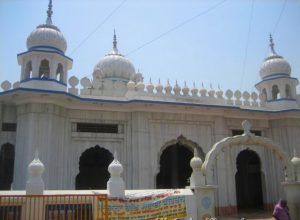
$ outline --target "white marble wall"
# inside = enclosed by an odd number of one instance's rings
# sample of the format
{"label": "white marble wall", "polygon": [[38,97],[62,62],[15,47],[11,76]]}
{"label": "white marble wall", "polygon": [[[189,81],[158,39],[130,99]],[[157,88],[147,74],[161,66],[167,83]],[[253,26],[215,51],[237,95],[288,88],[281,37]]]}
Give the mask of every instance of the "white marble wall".
{"label": "white marble wall", "polygon": [[[71,110],[52,104],[26,104],[18,106],[17,117],[16,154],[14,183],[13,184],[14,189],[24,189],[27,176],[27,166],[33,158],[35,148],[39,149],[41,162],[42,160],[46,168],[43,178],[45,182],[46,189],[75,189],[75,177],[79,172],[79,158],[86,149],[98,145],[108,150],[112,153],[117,149],[118,157],[124,168],[123,175],[127,189],[140,189],[155,188],[155,179],[159,169],[159,161],[161,153],[166,147],[180,136],[184,136],[191,144],[196,143],[206,154],[215,142],[231,135],[231,129],[240,129],[240,123],[242,119],[221,116],[178,113],[135,111],[129,112],[117,110]],[[244,145],[239,147],[225,150],[217,159],[215,173],[215,183],[219,185],[216,194],[216,206],[223,207],[236,205],[235,185],[236,159],[239,152],[245,149]],[[293,120],[282,120],[252,119],[253,130],[262,130],[263,135],[267,136],[280,143],[291,156],[292,148],[300,146],[299,126],[300,122]],[[270,152],[260,147],[254,147],[262,162],[262,171],[265,175],[264,203],[273,203],[283,195],[281,183],[283,179],[283,172],[277,158]],[[82,133],[72,130],[72,124],[78,122],[118,123],[122,129],[118,134]]]}

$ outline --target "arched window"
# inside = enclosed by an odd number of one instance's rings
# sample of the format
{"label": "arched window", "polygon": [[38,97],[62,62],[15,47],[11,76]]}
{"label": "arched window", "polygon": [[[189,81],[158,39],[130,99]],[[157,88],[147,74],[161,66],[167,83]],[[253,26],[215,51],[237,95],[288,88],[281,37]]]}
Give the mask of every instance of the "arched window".
{"label": "arched window", "polygon": [[275,100],[280,98],[280,93],[277,85],[273,85],[272,88],[272,99]]}
{"label": "arched window", "polygon": [[264,100],[262,101],[266,101],[267,99],[267,93],[265,88],[263,88],[262,92]]}
{"label": "arched window", "polygon": [[291,89],[290,85],[286,84],[285,88],[286,98],[292,98]]}
{"label": "arched window", "polygon": [[62,64],[60,63],[59,62],[56,72],[56,79],[61,82],[63,82],[64,77],[64,73]]}
{"label": "arched window", "polygon": [[30,61],[28,62],[27,63],[25,67],[24,74],[24,78],[22,79],[30,79],[32,76],[32,62]]}
{"label": "arched window", "polygon": [[45,59],[43,60],[42,60],[40,65],[39,72],[39,77],[42,78],[49,78],[50,70],[49,61]]}

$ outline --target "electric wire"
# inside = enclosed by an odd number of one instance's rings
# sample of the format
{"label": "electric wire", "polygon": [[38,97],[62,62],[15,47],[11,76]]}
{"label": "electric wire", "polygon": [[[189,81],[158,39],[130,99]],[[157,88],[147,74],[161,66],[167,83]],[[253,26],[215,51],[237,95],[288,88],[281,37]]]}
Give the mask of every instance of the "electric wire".
{"label": "electric wire", "polygon": [[277,20],[274,27],[272,34],[274,36],[276,32],[277,29],[282,17],[282,15],[284,11],[286,6],[287,0],[283,0],[285,1],[283,2],[281,10]]}
{"label": "electric wire", "polygon": [[247,37],[246,42],[245,53],[243,61],[242,70],[242,74],[240,84],[240,91],[241,91],[243,84],[244,78],[246,67],[247,60],[248,54],[249,43],[250,39],[252,23],[253,18],[254,0],[252,0],[250,12],[249,24],[248,29]]}
{"label": "electric wire", "polygon": [[[202,16],[208,13],[213,10],[219,6],[223,4],[229,0],[222,0],[216,4],[197,14],[192,17],[191,17],[176,25],[166,31],[155,37],[151,40],[132,50],[124,56],[127,56],[136,52],[156,41],[170,33],[176,30],[194,20],[197,18]],[[92,75],[93,74],[89,74],[82,77],[87,77]],[[122,1],[125,2],[126,0]]]}
{"label": "electric wire", "polygon": [[166,31],[162,33],[150,40],[144,43],[140,46],[132,50],[125,55],[127,56],[136,52],[149,45],[165,36],[170,33],[178,29],[196,19],[208,13],[216,8],[221,5],[225,3],[228,0],[223,0],[205,10],[193,16],[174,26]]}
{"label": "electric wire", "polygon": [[109,19],[110,18],[118,11],[127,0],[123,0],[120,4],[109,13],[100,24],[98,24],[96,28],[87,35],[70,53],[69,56],[70,56],[76,52],[95,32],[97,32],[99,28],[103,26]]}
{"label": "electric wire", "polygon": [[[282,18],[283,13],[286,7],[287,0],[283,0],[282,6],[278,17],[274,26],[274,28],[272,34],[274,36],[278,28],[280,22]],[[265,52],[265,56],[266,58],[269,48],[269,47],[267,44]],[[256,82],[258,82],[260,78],[259,75],[257,75],[256,80]]]}

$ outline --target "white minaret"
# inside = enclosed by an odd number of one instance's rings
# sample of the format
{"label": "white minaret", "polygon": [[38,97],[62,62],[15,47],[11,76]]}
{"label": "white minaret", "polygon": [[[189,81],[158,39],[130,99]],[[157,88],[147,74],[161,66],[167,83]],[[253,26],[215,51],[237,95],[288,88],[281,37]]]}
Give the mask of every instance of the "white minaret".
{"label": "white minaret", "polygon": [[289,109],[297,107],[296,98],[296,87],[299,83],[297,78],[291,77],[291,68],[289,63],[281,56],[276,53],[273,40],[272,35],[270,35],[270,47],[271,51],[269,55],[265,59],[261,67],[260,71],[261,81],[255,85],[259,92],[263,102],[265,102],[267,108],[278,110],[283,109]]}
{"label": "white minaret", "polygon": [[65,52],[67,48],[67,43],[59,28],[52,23],[52,0],[49,0],[46,23],[40,25],[34,30],[31,33],[27,39],[27,51],[22,53],[18,54],[18,64],[21,65],[21,72],[20,87],[47,90],[51,90],[66,91],[67,85],[67,76],[68,70],[72,68],[72,64],[73,60],[65,55]]}

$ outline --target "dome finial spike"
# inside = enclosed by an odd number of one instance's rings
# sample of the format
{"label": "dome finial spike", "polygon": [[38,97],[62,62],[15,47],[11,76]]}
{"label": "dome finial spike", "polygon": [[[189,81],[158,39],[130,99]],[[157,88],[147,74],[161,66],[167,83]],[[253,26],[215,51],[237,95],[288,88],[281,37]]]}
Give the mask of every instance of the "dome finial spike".
{"label": "dome finial spike", "polygon": [[37,148],[35,151],[35,158],[33,159],[38,160],[39,159],[39,155],[38,150]]}
{"label": "dome finial spike", "polygon": [[116,149],[114,152],[114,160],[118,160],[117,153]]}
{"label": "dome finial spike", "polygon": [[270,32],[269,38],[270,42],[269,46],[270,44],[271,52],[274,54],[276,54],[274,47],[275,43],[274,45],[272,34]]}
{"label": "dome finial spike", "polygon": [[194,149],[194,157],[198,157],[198,151],[196,147]]}
{"label": "dome finial spike", "polygon": [[117,41],[116,32],[114,28],[113,44],[113,52],[117,54],[118,52],[117,45]]}
{"label": "dome finial spike", "polygon": [[52,6],[52,0],[49,0],[48,8],[47,13],[47,15],[46,24],[51,25],[52,25],[52,13],[53,15]]}

